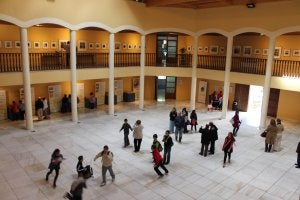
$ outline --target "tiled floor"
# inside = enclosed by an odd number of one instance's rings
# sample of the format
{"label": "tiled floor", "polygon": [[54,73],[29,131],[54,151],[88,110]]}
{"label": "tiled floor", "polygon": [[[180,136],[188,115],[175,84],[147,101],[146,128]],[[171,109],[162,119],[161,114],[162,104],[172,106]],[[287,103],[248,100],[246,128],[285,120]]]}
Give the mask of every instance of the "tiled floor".
{"label": "tiled floor", "polygon": [[[295,150],[300,138],[300,124],[284,121],[285,130],[282,144],[283,148],[280,152],[264,153],[264,141],[259,135],[261,131],[257,128],[259,120],[257,116],[241,112],[242,125],[236,139],[237,140],[232,157],[232,162],[227,168],[222,168],[223,153],[221,147],[227,132],[233,130],[228,120],[234,113],[229,111],[227,119],[219,120],[220,112],[216,111],[207,113],[203,105],[197,105],[197,112],[200,124],[204,124],[209,121],[214,121],[219,129],[219,139],[216,143],[216,155],[205,157],[199,156],[200,140],[200,133],[184,134],[182,144],[175,143],[172,150],[171,163],[167,167],[170,171],[168,176],[159,179],[154,171],[150,151],[153,133],[157,133],[161,141],[164,132],[168,127],[168,113],[174,105],[180,109],[184,106],[188,107],[189,102],[174,102],[164,103],[146,102],[144,111],[138,109],[138,103],[119,104],[115,107],[116,111],[116,116],[109,116],[103,110],[80,112],[80,123],[74,123],[70,121],[70,115],[53,114],[51,119],[34,123],[35,132],[25,131],[23,122],[0,122],[0,200],[13,200],[17,199],[28,200],[61,199],[65,191],[69,190],[71,183],[77,177],[75,167],[78,155],[84,155],[85,163],[91,165],[94,170],[94,177],[87,181],[88,188],[84,190],[83,198],[87,200],[97,200],[101,199],[112,200],[129,199],[150,200],[168,199],[177,200],[202,199],[221,200],[225,199],[236,200],[258,199],[263,200],[275,200],[279,199],[298,200],[300,193],[300,169],[295,168],[296,155]],[[123,134],[119,130],[125,117],[132,124],[140,118],[144,127],[144,136],[140,153],[134,153],[132,146],[123,149]],[[111,177],[107,174],[108,181],[106,186],[100,187],[101,180],[100,161],[92,162],[93,158],[102,148],[106,143],[114,153],[114,159],[113,168],[116,174],[116,182],[111,184]],[[53,174],[48,182],[44,181],[51,153],[55,148],[59,148],[66,159],[62,163],[56,190],[51,187]]]}

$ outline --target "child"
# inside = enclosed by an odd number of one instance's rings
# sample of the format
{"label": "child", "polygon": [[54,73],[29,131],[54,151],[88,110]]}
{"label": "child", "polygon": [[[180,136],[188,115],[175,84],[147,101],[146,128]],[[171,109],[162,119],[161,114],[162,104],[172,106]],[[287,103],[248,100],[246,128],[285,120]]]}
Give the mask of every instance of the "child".
{"label": "child", "polygon": [[158,148],[158,150],[160,153],[163,149],[162,145],[160,143],[157,139],[158,135],[157,137],[157,134],[154,134],[153,137],[153,142],[152,146],[154,146],[157,150]]}
{"label": "child", "polygon": [[162,177],[164,176],[160,171],[158,168],[160,167],[164,170],[166,175],[168,174],[168,170],[166,168],[163,163],[163,159],[158,150],[153,144],[151,148],[152,149],[152,153],[154,161],[154,169],[159,176]]}
{"label": "child", "polygon": [[124,130],[124,147],[126,147],[130,145],[129,138],[128,139],[129,131],[130,130],[132,131],[133,130],[131,126],[130,125],[129,123],[128,125],[128,120],[126,119],[124,119],[124,122],[119,132],[122,132],[120,131]]}
{"label": "child", "polygon": [[90,178],[93,174],[93,169],[89,166],[91,165],[88,165],[84,167],[83,166],[83,156],[79,156],[78,158],[78,162],[76,168],[76,169],[78,173],[78,177],[83,177],[85,179]]}

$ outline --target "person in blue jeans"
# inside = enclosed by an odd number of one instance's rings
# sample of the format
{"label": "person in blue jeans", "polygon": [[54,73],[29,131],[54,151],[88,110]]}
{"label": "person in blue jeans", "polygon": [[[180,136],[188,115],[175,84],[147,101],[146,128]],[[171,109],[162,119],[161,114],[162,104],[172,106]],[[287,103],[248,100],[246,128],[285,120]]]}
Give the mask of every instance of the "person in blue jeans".
{"label": "person in blue jeans", "polygon": [[184,131],[185,121],[184,117],[182,116],[181,112],[178,112],[176,117],[174,121],[175,127],[175,140],[179,142],[180,143],[181,143],[183,131]]}
{"label": "person in blue jeans", "polygon": [[173,145],[173,141],[171,135],[170,137],[170,132],[171,131],[167,130],[166,129],[165,134],[162,141],[164,142],[164,148],[163,163],[166,165],[170,163],[171,151],[171,149]]}
{"label": "person in blue jeans", "polygon": [[176,109],[174,106],[173,108],[169,114],[170,121],[169,124],[169,129],[170,133],[174,133],[174,128],[175,126],[174,121],[177,115]]}

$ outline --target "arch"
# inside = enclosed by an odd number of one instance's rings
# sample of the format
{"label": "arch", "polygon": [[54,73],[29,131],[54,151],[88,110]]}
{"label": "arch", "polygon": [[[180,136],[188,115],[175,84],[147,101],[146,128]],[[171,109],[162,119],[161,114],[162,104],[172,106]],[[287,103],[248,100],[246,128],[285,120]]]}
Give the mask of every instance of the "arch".
{"label": "arch", "polygon": [[171,32],[184,33],[191,36],[195,36],[195,33],[191,31],[183,29],[177,28],[159,28],[155,29],[152,29],[145,31],[145,35],[153,33],[162,32]]}
{"label": "arch", "polygon": [[31,20],[24,22],[23,21],[23,26],[21,27],[27,28],[35,25],[48,23],[49,24],[54,24],[58,25],[71,29],[72,25],[71,24],[64,21],[60,19],[54,18],[39,18]]}
{"label": "arch", "polygon": [[272,32],[266,30],[261,28],[253,27],[244,27],[246,28],[241,28],[236,30],[232,32],[231,31],[232,36],[235,36],[242,33],[250,32],[254,32],[263,34],[269,37],[272,37],[273,36]]}
{"label": "arch", "polygon": [[226,37],[229,37],[230,35],[230,33],[221,29],[210,28],[208,29],[201,30],[196,33],[197,36],[200,36],[204,34],[211,33],[217,33],[222,35]]}
{"label": "arch", "polygon": [[96,22],[83,22],[85,23],[81,23],[77,25],[74,25],[73,27],[74,29],[72,30],[77,30],[89,27],[93,27],[100,28],[107,31],[111,33],[113,33],[113,29],[110,27],[102,23]]}
{"label": "arch", "polygon": [[138,27],[131,25],[124,25],[117,27],[113,29],[113,33],[115,33],[125,30],[132,30],[137,32],[141,34],[141,35],[145,35],[145,31]]}
{"label": "arch", "polygon": [[6,15],[0,14],[0,20],[8,22],[16,25],[20,27],[22,27],[23,22],[13,17]]}
{"label": "arch", "polygon": [[299,32],[300,30],[300,26],[291,26],[293,27],[289,27],[283,28],[278,30],[273,33],[275,37],[277,37],[286,33],[295,32]]}

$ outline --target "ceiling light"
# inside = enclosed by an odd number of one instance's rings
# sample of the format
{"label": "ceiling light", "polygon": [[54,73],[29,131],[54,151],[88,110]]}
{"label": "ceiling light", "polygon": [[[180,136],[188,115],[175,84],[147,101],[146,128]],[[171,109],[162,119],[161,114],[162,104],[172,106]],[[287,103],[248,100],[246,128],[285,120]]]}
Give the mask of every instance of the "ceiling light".
{"label": "ceiling light", "polygon": [[255,8],[257,6],[253,3],[248,3],[246,4],[247,8]]}

